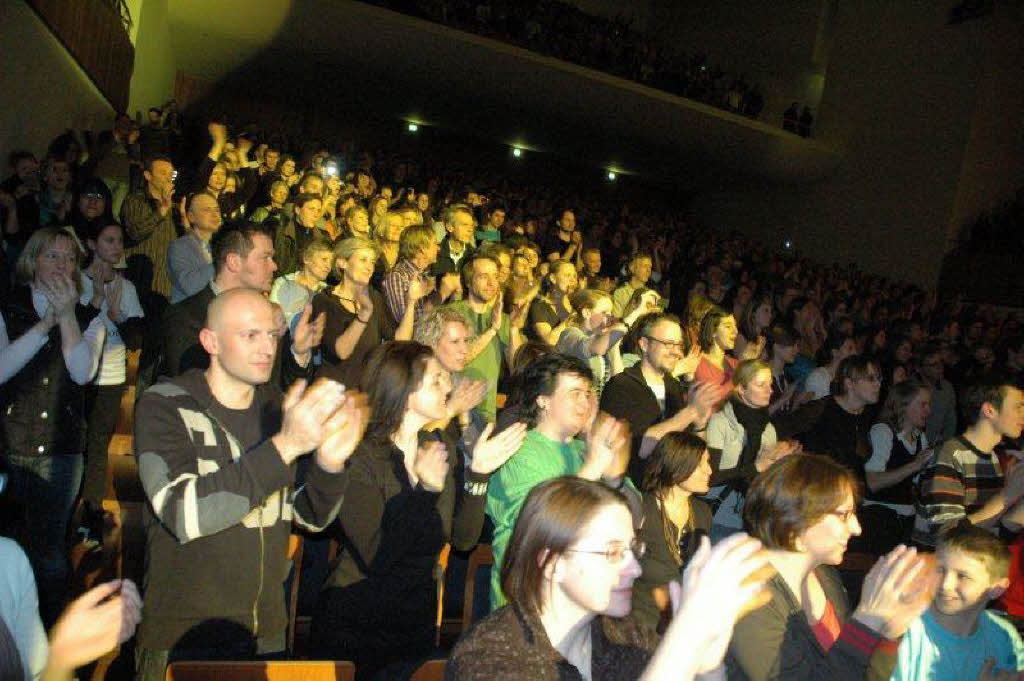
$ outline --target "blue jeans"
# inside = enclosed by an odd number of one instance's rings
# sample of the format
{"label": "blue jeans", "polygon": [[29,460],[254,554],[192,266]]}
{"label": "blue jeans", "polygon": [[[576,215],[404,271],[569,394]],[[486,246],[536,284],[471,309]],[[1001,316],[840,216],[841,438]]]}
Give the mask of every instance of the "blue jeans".
{"label": "blue jeans", "polygon": [[33,567],[39,596],[41,618],[46,626],[52,625],[64,606],[68,583],[69,565],[67,546],[67,526],[82,478],[84,464],[82,454],[52,456],[25,456],[9,455],[6,460],[10,468],[9,488],[7,494],[15,509],[12,533],[24,549]]}

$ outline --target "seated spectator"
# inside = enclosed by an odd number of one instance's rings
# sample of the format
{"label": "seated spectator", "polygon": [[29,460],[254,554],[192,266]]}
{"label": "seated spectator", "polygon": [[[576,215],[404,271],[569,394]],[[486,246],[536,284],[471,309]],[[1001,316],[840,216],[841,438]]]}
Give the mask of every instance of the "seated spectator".
{"label": "seated spectator", "polygon": [[39,216],[38,225],[43,226],[62,226],[68,223],[71,217],[73,193],[72,184],[72,171],[69,162],[61,158],[49,156],[43,161],[42,168],[43,187],[38,196],[39,208]]}
{"label": "seated spectator", "polygon": [[993,450],[1006,437],[1014,439],[1021,437],[1024,420],[1021,416],[1024,400],[1021,389],[998,377],[986,377],[969,386],[963,394],[962,407],[968,426],[962,434],[944,442],[938,451],[934,465],[926,469],[920,480],[920,503],[913,533],[914,541],[928,547],[935,546],[938,533],[944,527],[965,518],[973,524],[997,533],[1001,525],[1016,531],[1024,527],[1024,504],[1019,503],[1024,496],[1024,466],[1016,466],[1005,476]]}
{"label": "seated spectator", "polygon": [[635,290],[646,287],[652,273],[653,261],[650,254],[641,251],[632,256],[627,267],[629,278],[613,291],[613,311],[616,316],[621,317],[625,316],[625,308]]}
{"label": "seated spectator", "polygon": [[467,294],[464,299],[452,305],[467,318],[475,335],[469,353],[470,357],[464,375],[473,380],[481,380],[487,383],[487,394],[479,407],[481,415],[489,421],[496,420],[497,386],[503,361],[509,365],[523,341],[521,327],[525,317],[520,310],[515,318],[503,312],[503,296],[498,283],[498,264],[494,258],[484,253],[473,253],[462,264],[462,275]]}
{"label": "seated spectator", "polygon": [[83,509],[80,533],[85,529],[85,537],[92,542],[101,542],[104,525],[102,503],[104,497],[109,443],[121,413],[120,405],[127,386],[127,352],[141,348],[145,331],[144,312],[133,284],[122,276],[114,267],[124,259],[122,228],[115,222],[85,234],[85,242],[92,256],[90,264],[84,271],[82,302],[93,300],[95,289],[102,288],[100,316],[105,327],[105,338],[96,378],[88,388],[86,396],[87,418],[86,458],[81,493]]}
{"label": "seated spectator", "polygon": [[892,677],[893,681],[923,681],[927,679],[990,679],[1011,678],[1024,669],[1024,646],[1016,629],[1005,619],[986,608],[991,600],[999,597],[1007,588],[1011,555],[1005,544],[989,532],[968,523],[959,523],[940,534],[936,554],[941,581],[930,608],[909,626],[899,645],[897,664]]}
{"label": "seated spectator", "polygon": [[713,487],[710,496],[715,506],[713,542],[743,529],[742,512],[747,488],[756,475],[764,471],[775,461],[800,450],[796,443],[778,440],[768,409],[772,390],[771,368],[759,360],[744,360],[737,367],[734,377],[734,389],[719,411],[712,414],[707,425],[707,445],[712,454],[714,472],[711,482]]}
{"label": "seated spectator", "polygon": [[[400,323],[396,325],[387,309],[385,298],[369,284],[379,252],[373,242],[353,237],[339,242],[334,248],[333,272],[341,282],[329,290],[323,290],[313,296],[312,311],[315,316],[325,315],[325,324],[320,346],[323,362],[318,374],[335,380],[347,386],[358,385],[365,363],[371,352],[383,342],[390,340],[408,340],[412,338],[414,306],[408,307]],[[413,301],[418,301],[426,292],[421,279],[410,283],[409,294]]]}
{"label": "seated spectator", "polygon": [[486,212],[487,220],[475,230],[474,235],[478,244],[501,241],[502,228],[505,222],[506,214],[506,208],[501,202],[490,204]]}
{"label": "seated spectator", "polygon": [[[734,348],[738,331],[734,317],[723,309],[715,307],[706,313],[701,322],[698,338],[701,354],[701,359],[695,372],[695,379],[700,382],[724,387],[727,394],[732,388],[732,376],[738,362],[736,358],[728,355]],[[753,349],[759,351],[760,347],[754,344]]]}
{"label": "seated spectator", "polygon": [[98,227],[110,225],[115,222],[111,209],[111,192],[101,180],[91,178],[84,181],[82,186],[78,191],[73,203],[70,217],[66,224],[70,224],[79,238],[83,243],[87,234],[95,233]]}
{"label": "seated spectator", "polygon": [[713,405],[719,401],[720,390],[711,386],[701,386],[695,390],[688,403],[685,390],[673,373],[677,366],[684,357],[691,354],[692,342],[683,332],[678,319],[672,314],[654,313],[641,318],[634,328],[641,361],[612,378],[606,385],[600,400],[600,410],[629,423],[632,438],[629,475],[634,482],[643,480],[646,458],[660,439],[667,433],[683,431],[692,426],[702,431],[705,427]]}
{"label": "seated spectator", "polygon": [[685,601],[678,586],[673,586],[674,618],[659,646],[656,635],[629,618],[633,582],[640,574],[639,560],[645,547],[634,535],[634,522],[625,496],[591,480],[562,477],[535,486],[526,497],[501,569],[501,583],[511,602],[479,623],[456,645],[446,666],[446,677],[454,681],[499,678],[511,681],[565,678],[589,678],[595,681],[630,679],[692,681],[701,673],[719,674],[724,647],[715,642],[727,640],[736,617],[762,589],[763,576],[753,574],[765,566],[757,553],[758,543],[739,536],[708,553],[706,541],[687,569]]}
{"label": "seated spectator", "polygon": [[152,290],[166,297],[171,295],[171,282],[165,266],[169,245],[178,235],[172,212],[175,171],[172,161],[164,156],[147,159],[143,173],[146,184],[143,189],[129,194],[122,205],[120,219],[130,243],[126,253],[128,259],[129,275],[140,294]]}
{"label": "seated spectator", "polygon": [[271,301],[281,305],[288,328],[292,328],[306,306],[311,303],[313,296],[325,288],[327,278],[331,273],[333,262],[333,247],[323,239],[313,239],[306,247],[302,255],[302,267],[294,273],[286,274],[275,279],[269,297]]}
{"label": "seated spectator", "polygon": [[580,289],[593,288],[611,294],[615,288],[614,277],[603,276],[601,271],[602,265],[600,248],[592,247],[583,248],[581,260],[581,267],[578,275],[579,279],[579,285]]}
{"label": "seated spectator", "polygon": [[555,346],[573,311],[570,296],[576,289],[577,279],[575,266],[570,261],[560,260],[552,263],[546,283],[547,292],[534,299],[529,308],[528,321],[529,337]]}
{"label": "seated spectator", "polygon": [[[744,306],[739,317],[738,332],[735,344],[735,352],[739,355],[744,355],[762,359],[768,359],[764,352],[767,345],[767,339],[772,326],[773,308],[770,294],[763,294],[751,298]],[[757,354],[745,351],[750,343],[757,343],[762,351]]]}
{"label": "seated spectator", "polygon": [[808,403],[776,420],[777,431],[782,438],[794,437],[800,441],[806,451],[822,453],[848,468],[863,481],[864,467],[872,452],[868,433],[873,422],[873,412],[868,408],[878,402],[881,379],[880,370],[874,359],[856,354],[839,363],[832,385],[832,395]]}
{"label": "seated spectator", "polygon": [[79,264],[83,256],[70,229],[52,227],[35,230],[19,257],[16,268],[16,286],[0,307],[5,331],[0,337],[0,349],[7,350],[10,338],[22,343],[4,354],[6,381],[0,394],[0,410],[5,415],[0,424],[0,448],[8,475],[10,506],[2,519],[4,533],[17,539],[30,558],[41,595],[41,611],[44,623],[52,625],[63,606],[69,568],[66,539],[67,524],[81,482],[86,431],[84,386],[92,381],[99,365],[106,329],[98,313],[103,303],[103,288],[97,289],[89,301],[79,302],[83,286]]}
{"label": "seated spectator", "polygon": [[620,341],[628,330],[627,326],[611,316],[612,302],[609,294],[593,289],[576,291],[569,297],[574,311],[568,319],[555,344],[556,351],[586,361],[589,365],[594,378],[594,390],[599,399],[607,382],[624,369],[620,349]]}
{"label": "seated spectator", "polygon": [[[556,353],[541,358],[523,370],[517,385],[521,392],[513,400],[520,418],[530,429],[520,449],[497,473],[488,492],[487,511],[495,526],[492,542],[496,565],[500,564],[524,499],[532,488],[543,481],[565,475],[575,475],[592,480],[608,477],[609,483],[621,488],[624,481],[622,471],[614,470],[617,456],[628,452],[628,435],[625,427],[614,419],[606,416],[597,420],[591,433],[585,434],[595,417],[596,405],[589,368],[580,360]],[[498,571],[491,571],[491,604],[494,609],[505,602]],[[587,436],[587,444],[580,437]]]}
{"label": "seated spectator", "polygon": [[[301,529],[323,531],[336,517],[347,482],[345,465],[361,437],[365,421],[364,408],[337,383],[321,380],[308,389],[299,381],[283,396],[271,379],[278,339],[272,306],[259,291],[239,287],[220,294],[211,303],[199,340],[210,357],[209,370],[194,370],[151,387],[141,396],[136,413],[134,442],[140,477],[146,494],[147,532],[146,598],[137,651],[137,678],[143,681],[163,680],[167,664],[178,660],[243,659],[284,652],[286,617],[283,583],[288,571],[287,545],[293,519]],[[306,470],[303,486],[293,488],[298,458],[314,450],[313,462]]]}
{"label": "seated spectator", "polygon": [[[428,270],[436,260],[438,252],[438,245],[434,238],[433,228],[425,225],[415,225],[404,229],[399,242],[399,262],[386,273],[383,283],[383,293],[392,319],[397,325],[404,318],[409,305],[413,306],[412,314],[414,319],[423,314],[429,303],[427,296],[433,290],[433,281],[428,274]],[[415,299],[410,299],[409,291],[414,280],[418,281],[422,294]],[[441,302],[446,302],[445,298],[450,297],[452,290],[440,292]]]}
{"label": "seated spectator", "polygon": [[300,258],[307,244],[317,238],[332,242],[333,240],[319,227],[322,217],[323,204],[319,194],[309,193],[301,193],[294,199],[294,216],[277,226],[274,238],[274,247],[275,257],[279,262],[279,270],[284,274],[289,274],[297,270],[301,265]]}
{"label": "seated spectator", "polygon": [[187,218],[190,229],[186,234],[172,241],[168,247],[166,267],[172,286],[170,301],[173,304],[191,296],[208,286],[214,275],[214,268],[210,240],[222,225],[221,211],[215,198],[204,192],[192,196],[186,207]]}
{"label": "seated spectator", "polygon": [[831,385],[836,374],[836,370],[841,362],[848,357],[857,354],[856,345],[852,336],[839,332],[834,332],[829,334],[821,351],[828,357],[827,364],[820,365],[808,375],[804,382],[804,391],[810,395],[807,399],[817,400],[827,396],[831,393]]}
{"label": "seated spectator", "polygon": [[663,633],[669,611],[669,584],[679,579],[683,570],[701,545],[702,538],[710,534],[712,523],[712,511],[704,501],[695,497],[708,493],[712,470],[707,444],[694,434],[676,432],[665,435],[652,452],[642,485],[644,520],[639,536],[648,550],[639,560],[643,572],[633,585],[632,617],[648,628]]}
{"label": "seated spectator", "polygon": [[352,206],[346,210],[344,214],[345,227],[343,239],[354,236],[367,239],[370,238],[368,210],[363,206],[358,204]]}
{"label": "seated spectator", "polygon": [[922,384],[912,380],[892,386],[883,406],[878,421],[870,429],[871,457],[864,465],[866,482],[863,524],[875,555],[887,553],[898,544],[909,544],[913,527],[917,497],[914,477],[933,462],[934,452],[924,432],[930,409],[930,391]]}
{"label": "seated spectator", "polygon": [[806,394],[799,390],[798,382],[789,380],[786,374],[786,367],[792,363],[799,350],[799,340],[793,328],[780,324],[773,326],[770,332],[767,348],[773,380],[773,389],[772,400],[769,406],[769,413],[773,415],[786,413],[803,403]]}
{"label": "seated spectator", "polygon": [[425,425],[448,416],[446,398],[451,389],[450,377],[427,346],[413,342],[385,343],[370,356],[362,380],[372,417],[366,433],[347,469],[349,481],[340,513],[342,554],[318,600],[313,626],[314,654],[320,658],[354,660],[360,679],[373,679],[378,673],[395,674],[400,667],[411,673],[433,648],[437,602],[435,562],[443,546],[449,541],[456,550],[470,550],[477,542],[484,522],[484,508],[490,475],[517,451],[527,428],[520,423],[491,438],[489,427],[475,443],[470,461],[448,460],[455,452],[455,443],[446,439],[442,431],[424,432]]}
{"label": "seated spectator", "polygon": [[888,678],[896,662],[896,641],[928,606],[937,576],[929,575],[925,562],[911,549],[901,547],[879,560],[866,576],[859,605],[852,611],[834,566],[841,564],[849,539],[861,533],[856,514],[858,479],[850,470],[824,457],[812,455],[796,455],[783,458],[754,480],[749,489],[743,515],[747,526],[769,551],[769,561],[778,573],[767,582],[771,601],[738,620],[730,645],[727,661],[730,677],[761,681],[791,679],[856,680]]}
{"label": "seated spectator", "polygon": [[492,257],[498,264],[498,281],[499,285],[504,292],[507,289],[511,279],[511,268],[512,250],[505,244],[497,242],[486,242],[480,245],[478,250],[483,253]]}
{"label": "seated spectator", "polygon": [[378,246],[380,257],[378,264],[378,270],[375,274],[381,278],[397,264],[399,259],[399,246],[401,237],[407,225],[400,211],[389,210],[384,218],[381,229],[375,231],[374,238]]}
{"label": "seated spectator", "polygon": [[952,385],[944,376],[945,371],[944,354],[939,344],[930,344],[918,349],[918,374],[923,383],[928,386],[931,392],[931,409],[925,433],[929,443],[937,447],[956,434],[957,421],[956,414],[956,394]]}

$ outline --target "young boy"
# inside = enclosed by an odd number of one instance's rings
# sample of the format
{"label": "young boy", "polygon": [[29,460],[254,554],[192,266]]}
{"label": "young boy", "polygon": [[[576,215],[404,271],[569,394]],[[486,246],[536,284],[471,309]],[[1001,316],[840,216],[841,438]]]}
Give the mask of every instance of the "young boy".
{"label": "young boy", "polygon": [[892,681],[969,681],[1006,678],[996,673],[1024,671],[1024,645],[1014,627],[1001,617],[985,610],[987,603],[1000,596],[1008,586],[1010,551],[1004,543],[990,532],[964,521],[941,533],[936,555],[941,581],[929,610],[910,626],[900,644]]}

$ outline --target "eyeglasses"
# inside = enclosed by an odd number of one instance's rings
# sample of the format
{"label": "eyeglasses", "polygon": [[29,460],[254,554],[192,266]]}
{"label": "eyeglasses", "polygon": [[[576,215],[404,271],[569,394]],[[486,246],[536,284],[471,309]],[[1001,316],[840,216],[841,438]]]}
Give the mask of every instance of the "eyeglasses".
{"label": "eyeglasses", "polygon": [[831,511],[825,514],[837,517],[842,522],[848,524],[851,518],[856,518],[856,509],[848,509],[844,510],[839,510]]}
{"label": "eyeglasses", "polygon": [[86,193],[82,194],[82,198],[89,199],[102,199],[104,198],[102,194],[93,192],[89,192],[91,193]]}
{"label": "eyeglasses", "polygon": [[610,546],[603,550],[565,549],[565,553],[579,553],[604,556],[610,564],[620,564],[625,559],[627,552],[631,552],[636,559],[642,559],[646,552],[646,543],[635,538],[628,546],[617,543]]}
{"label": "eyeglasses", "polygon": [[685,345],[683,341],[674,342],[672,341],[668,341],[651,336],[647,335],[642,337],[655,341],[665,346],[670,349],[677,349],[681,351],[685,352]]}

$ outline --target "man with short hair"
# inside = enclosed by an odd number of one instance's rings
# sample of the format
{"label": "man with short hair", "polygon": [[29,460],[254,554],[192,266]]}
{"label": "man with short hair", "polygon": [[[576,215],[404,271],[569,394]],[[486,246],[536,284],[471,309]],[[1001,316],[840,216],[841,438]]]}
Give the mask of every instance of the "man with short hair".
{"label": "man with short hair", "polygon": [[[413,225],[404,230],[399,241],[399,261],[384,277],[382,288],[390,313],[397,324],[402,320],[409,298],[408,294],[410,285],[414,279],[426,280],[428,268],[436,261],[439,246],[435,241],[432,228],[424,225]],[[415,319],[419,318],[428,307],[427,297],[423,296],[416,301]]]}
{"label": "man with short hair", "polygon": [[582,243],[582,233],[577,230],[575,214],[572,209],[566,208],[561,212],[560,217],[555,223],[555,229],[547,233],[540,244],[541,248],[541,257],[547,261],[552,261],[560,259],[572,261]]}
{"label": "man with short hair", "polygon": [[988,532],[965,522],[951,528],[940,537],[936,554],[940,582],[930,607],[923,615],[912,622],[900,641],[892,681],[994,681],[1018,678],[1018,672],[1024,670],[1024,646],[1017,631],[1011,623],[986,608],[990,602],[1004,593],[1009,585],[1011,552],[1002,541]]}
{"label": "man with short hair", "polygon": [[650,279],[653,267],[653,257],[648,253],[641,251],[632,256],[626,268],[630,278],[615,289],[612,295],[613,301],[613,311],[616,316],[622,317],[626,308],[633,294],[637,289],[645,287]]}
{"label": "man with short hair", "polygon": [[510,366],[515,353],[522,343],[521,327],[525,320],[521,309],[519,314],[514,320],[502,311],[503,296],[498,281],[498,262],[492,257],[485,254],[471,254],[463,264],[463,279],[467,294],[465,299],[453,304],[454,308],[465,315],[475,336],[469,351],[469,361],[464,373],[468,379],[487,381],[487,393],[479,408],[482,415],[489,421],[494,421],[496,417],[497,385],[503,358]]}
{"label": "man with short hair", "polygon": [[501,230],[506,218],[506,211],[503,204],[498,203],[489,205],[487,213],[487,221],[480,226],[475,232],[476,241],[479,244],[501,241]]}
{"label": "man with short hair", "polygon": [[1006,476],[994,451],[1004,438],[1020,438],[1024,424],[1024,396],[1019,388],[998,377],[983,377],[965,390],[962,401],[963,413],[969,424],[962,434],[946,441],[939,450],[934,465],[923,472],[920,484],[920,503],[913,533],[914,541],[930,547],[935,545],[940,529],[965,518],[973,524],[997,533],[1001,524],[1018,531],[1024,524],[1024,504],[1019,503],[1024,495],[1024,466],[1018,464]]}
{"label": "man with short hair", "polygon": [[692,426],[702,432],[721,392],[716,386],[702,385],[695,390],[689,404],[683,387],[675,377],[677,366],[686,356],[699,361],[699,355],[691,339],[684,332],[678,318],[668,313],[652,313],[637,321],[639,333],[637,343],[641,356],[638,363],[611,378],[602,391],[599,407],[603,411],[630,424],[632,441],[629,475],[635,484],[642,483],[647,457],[661,438],[668,433],[684,431]]}
{"label": "man with short hair", "polygon": [[212,254],[210,247],[210,239],[220,229],[222,222],[221,210],[216,199],[209,194],[201,193],[192,196],[186,207],[186,214],[191,230],[169,244],[166,267],[172,284],[170,302],[173,304],[199,292],[212,280],[214,273]]}
{"label": "man with short hair", "polygon": [[[287,619],[282,587],[288,572],[287,550],[292,523],[314,533],[325,529],[338,514],[346,484],[345,464],[361,439],[365,416],[357,398],[332,381],[320,381],[308,389],[299,381],[284,395],[270,379],[279,336],[272,306],[259,291],[237,288],[220,294],[210,305],[199,339],[210,358],[207,370],[196,369],[153,386],[142,395],[136,411],[134,444],[141,482],[147,497],[147,539],[145,624],[139,628],[138,677],[142,681],[163,681],[166,665],[177,660],[242,659],[284,653]],[[298,458],[315,450],[302,487],[294,488]]]}
{"label": "man with short hair", "polygon": [[[169,376],[177,376],[191,368],[207,368],[209,359],[200,342],[199,336],[206,318],[208,306],[219,293],[237,288],[251,289],[264,294],[270,291],[276,266],[273,259],[274,251],[270,235],[257,225],[221,230],[210,241],[215,274],[210,283],[196,294],[168,307],[163,320],[163,373]],[[323,325],[322,319],[311,322],[307,310],[300,317],[291,340],[290,352],[279,354],[275,361],[274,379],[292,380],[306,375],[312,348],[318,344]]]}
{"label": "man with short hair", "polygon": [[122,204],[120,218],[126,234],[133,245],[125,249],[132,281],[141,295],[151,290],[166,296],[171,296],[172,286],[165,264],[170,243],[178,236],[172,213],[175,171],[171,159],[164,157],[154,157],[147,160],[143,174],[147,185],[141,190],[129,194]]}
{"label": "man with short hair", "polygon": [[323,201],[320,194],[304,192],[297,195],[294,202],[292,215],[277,226],[274,241],[275,254],[281,274],[289,274],[301,266],[300,257],[307,245],[318,235],[331,242],[330,236],[322,230]]}

